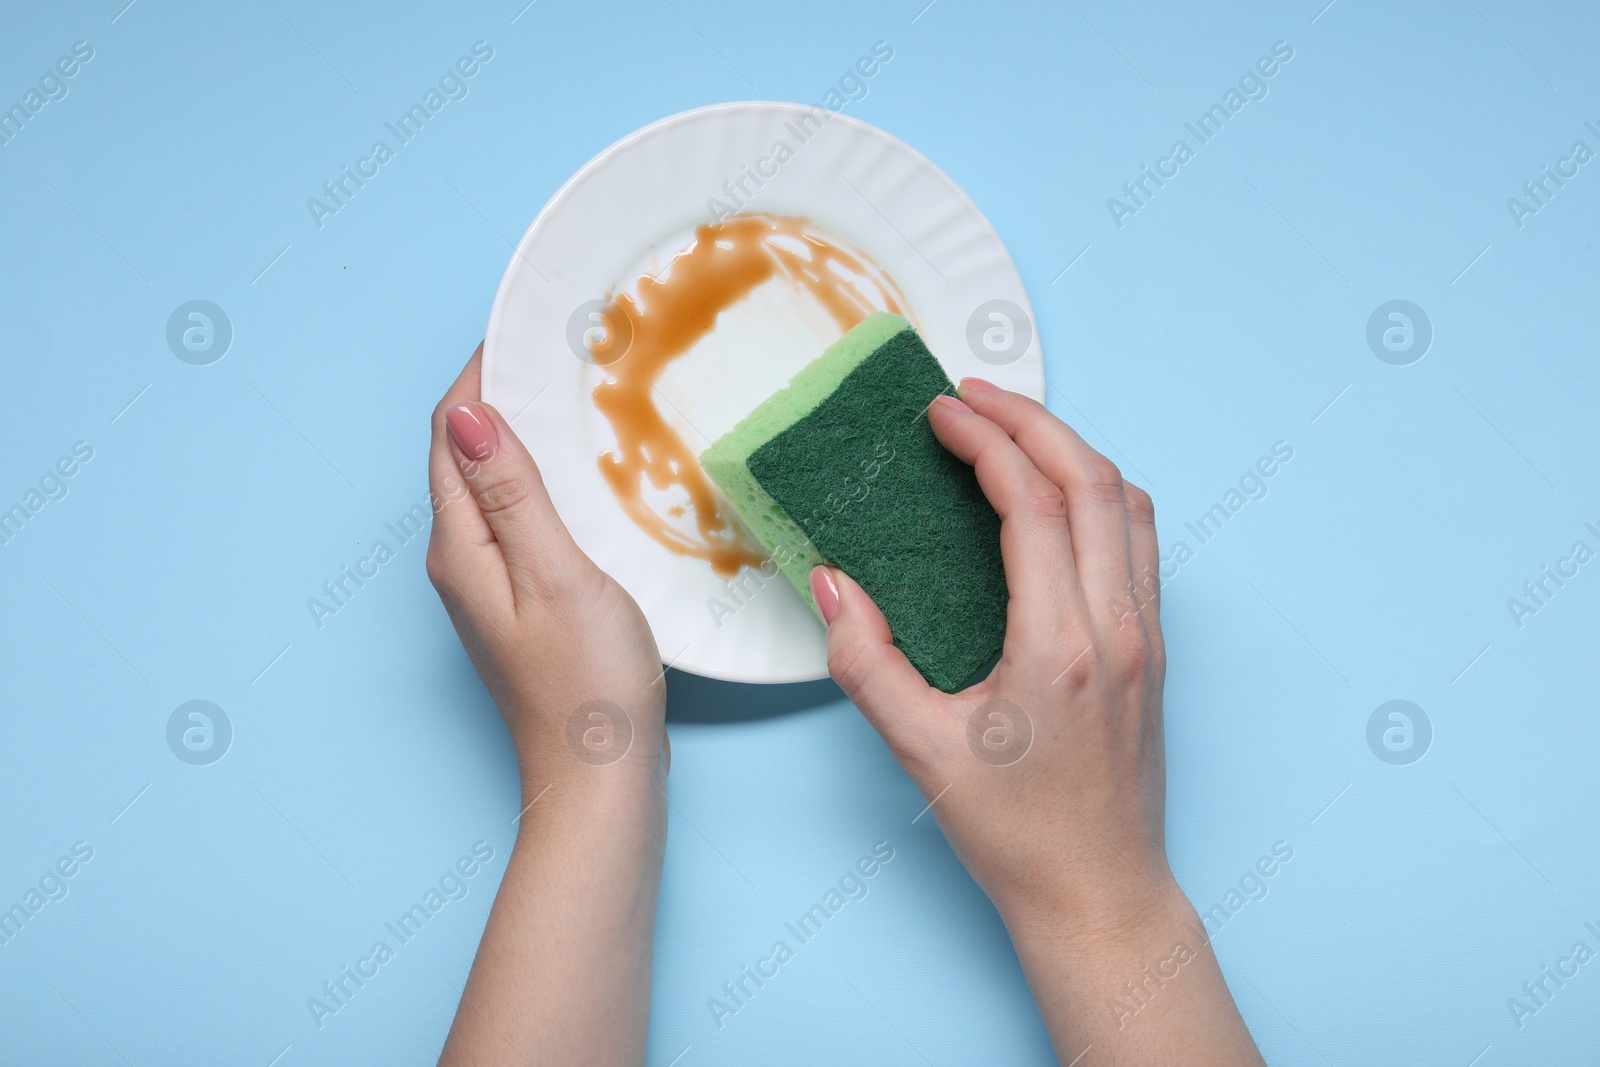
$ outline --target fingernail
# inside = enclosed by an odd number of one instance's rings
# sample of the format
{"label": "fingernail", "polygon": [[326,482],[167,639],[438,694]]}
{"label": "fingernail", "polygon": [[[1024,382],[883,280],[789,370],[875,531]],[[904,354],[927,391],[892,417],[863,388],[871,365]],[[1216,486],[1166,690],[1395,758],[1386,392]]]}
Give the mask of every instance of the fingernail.
{"label": "fingernail", "polygon": [[840,605],[839,594],[829,568],[823,565],[817,565],[811,572],[809,578],[810,590],[825,623],[830,625],[838,613]]}
{"label": "fingernail", "polygon": [[999,387],[983,379],[974,377],[965,377],[960,381],[958,391],[984,392],[989,391],[999,391]]}
{"label": "fingernail", "polygon": [[934,401],[935,404],[940,404],[965,412],[972,412],[972,409],[958,398],[948,394],[940,394]]}
{"label": "fingernail", "polygon": [[493,424],[476,405],[462,404],[449,410],[446,415],[447,427],[461,451],[470,459],[484,462],[493,456],[497,447],[497,433]]}

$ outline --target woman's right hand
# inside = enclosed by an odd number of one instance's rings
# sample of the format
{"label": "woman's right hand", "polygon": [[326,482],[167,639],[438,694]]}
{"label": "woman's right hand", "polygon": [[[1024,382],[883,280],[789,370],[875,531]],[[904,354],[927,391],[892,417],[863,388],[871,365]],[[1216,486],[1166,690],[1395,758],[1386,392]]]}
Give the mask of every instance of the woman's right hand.
{"label": "woman's right hand", "polygon": [[[1151,497],[1123,480],[1117,468],[1034,400],[967,378],[956,397],[940,396],[927,413],[934,433],[949,451],[973,466],[980,485],[1001,519],[1000,543],[1009,591],[1006,640],[1000,661],[983,681],[955,695],[932,690],[895,645],[884,617],[861,587],[835,568],[813,570],[812,591],[828,625],[830,673],[876,728],[921,790],[952,846],[1006,921],[1064,1063],[1094,1044],[1134,1058],[1104,1058],[1096,1062],[1138,1062],[1182,1049],[1183,1063],[1260,1063],[1189,903],[1173,879],[1165,852],[1162,699],[1166,654],[1159,622],[1158,548]],[[1124,989],[1163,960],[1183,976],[1136,1001]],[[1166,1045],[1176,1018],[1195,1036],[1211,1031],[1222,1043]],[[1129,1010],[1106,1009],[1124,996]],[[1186,959],[1170,964],[1181,941]]]}
{"label": "woman's right hand", "polygon": [[942,396],[927,413],[935,435],[952,453],[973,466],[980,485],[1001,519],[1001,547],[1010,595],[1004,653],[985,681],[949,695],[930,688],[894,644],[881,613],[861,588],[841,572],[822,567],[813,584],[832,578],[837,597],[823,584],[817,598],[829,623],[829,671],[883,735],[898,760],[921,788],[955,850],[1005,915],[1045,910],[1069,911],[1086,924],[1121,922],[1129,907],[1158,905],[1174,890],[1163,843],[1164,783],[1161,702],[1165,655],[1157,613],[1157,544],[1150,496],[1125,483],[1116,467],[1038,403],[967,378],[958,398]]}

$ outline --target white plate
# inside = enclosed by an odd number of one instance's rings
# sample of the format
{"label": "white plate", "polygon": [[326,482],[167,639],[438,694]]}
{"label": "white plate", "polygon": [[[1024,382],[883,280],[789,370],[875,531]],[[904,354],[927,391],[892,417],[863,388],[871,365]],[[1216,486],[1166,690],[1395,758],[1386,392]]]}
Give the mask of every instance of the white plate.
{"label": "white plate", "polygon": [[[640,273],[657,270],[690,245],[695,227],[711,220],[708,199],[731,202],[723,187],[754,167],[771,174],[741,210],[809,218],[819,228],[870,256],[909,299],[909,317],[953,380],[973,374],[1042,400],[1043,362],[1029,302],[1010,256],[981,211],[949,177],[905,143],[859,120],[836,113],[802,141],[826,112],[794,103],[744,102],[710,106],[668,117],[628,135],[595,157],[559,190],[530,226],[506,269],[488,321],[483,366],[483,396],[509,418],[537,461],[555,503],[578,544],[639,601],[668,665],[718,679],[764,683],[805,681],[827,676],[824,627],[781,575],[763,585],[756,571],[743,571],[749,595],[732,596],[704,560],[674,555],[627,518],[599,471],[597,458],[615,444],[610,426],[589,398],[606,371],[576,357],[568,341],[569,323],[579,306],[632,288]],[[721,317],[716,330],[665,372],[658,386],[679,435],[699,453],[839,336],[838,326],[781,282],[768,282]],[[772,150],[782,140],[794,154],[779,166]],[[739,610],[712,612],[713,599]]]}

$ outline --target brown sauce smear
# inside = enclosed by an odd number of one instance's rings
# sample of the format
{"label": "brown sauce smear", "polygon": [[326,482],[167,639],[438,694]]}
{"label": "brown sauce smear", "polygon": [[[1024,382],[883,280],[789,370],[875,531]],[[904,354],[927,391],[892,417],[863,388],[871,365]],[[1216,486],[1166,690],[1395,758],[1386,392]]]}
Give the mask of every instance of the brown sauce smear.
{"label": "brown sauce smear", "polygon": [[[593,388],[592,398],[615,432],[618,447],[599,456],[599,469],[626,513],[644,531],[675,554],[705,559],[718,576],[732,577],[744,566],[761,567],[765,557],[743,532],[698,463],[697,455],[670,426],[657,402],[656,385],[666,368],[715,328],[719,314],[774,277],[784,278],[817,300],[845,333],[877,309],[849,275],[867,279],[879,289],[886,310],[904,315],[904,298],[892,281],[865,256],[840,247],[802,219],[758,214],[737,216],[697,227],[693,244],[671,260],[665,272],[639,278],[636,295],[613,294],[610,301],[631,327],[631,340],[620,358],[602,367],[609,378]],[[679,486],[689,499],[668,509],[670,515],[682,515],[686,507],[694,512],[697,537],[668,521],[643,498],[646,481],[659,492]],[[617,331],[607,330],[608,338],[590,346],[598,358]]]}

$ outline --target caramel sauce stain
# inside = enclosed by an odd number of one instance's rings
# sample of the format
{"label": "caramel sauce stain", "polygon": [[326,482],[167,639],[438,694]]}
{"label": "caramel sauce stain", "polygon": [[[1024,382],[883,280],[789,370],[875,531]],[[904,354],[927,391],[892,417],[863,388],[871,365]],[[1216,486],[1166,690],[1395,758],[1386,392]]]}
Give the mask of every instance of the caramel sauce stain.
{"label": "caramel sauce stain", "polygon": [[[656,401],[656,386],[665,369],[714,329],[719,315],[773,277],[785,279],[817,300],[845,333],[877,309],[848,275],[865,278],[879,289],[887,311],[905,315],[903,295],[889,278],[864,255],[846,250],[815,231],[806,219],[765,215],[741,215],[697,227],[693,244],[671,260],[665,272],[639,278],[636,295],[613,294],[613,311],[626,317],[626,323],[607,322],[607,337],[589,346],[609,378],[593,388],[592,398],[615,432],[618,447],[599,456],[599,469],[626,513],[647,534],[677,555],[706,559],[717,575],[731,578],[744,566],[761,567],[765,557],[739,526],[698,463],[697,456],[668,423]],[[688,497],[687,505],[672,504],[668,515],[681,516],[686,506],[694,512],[697,537],[669,522],[643,499],[646,482],[660,492],[677,485]],[[620,357],[609,363],[598,358],[614,338],[632,335]]]}

